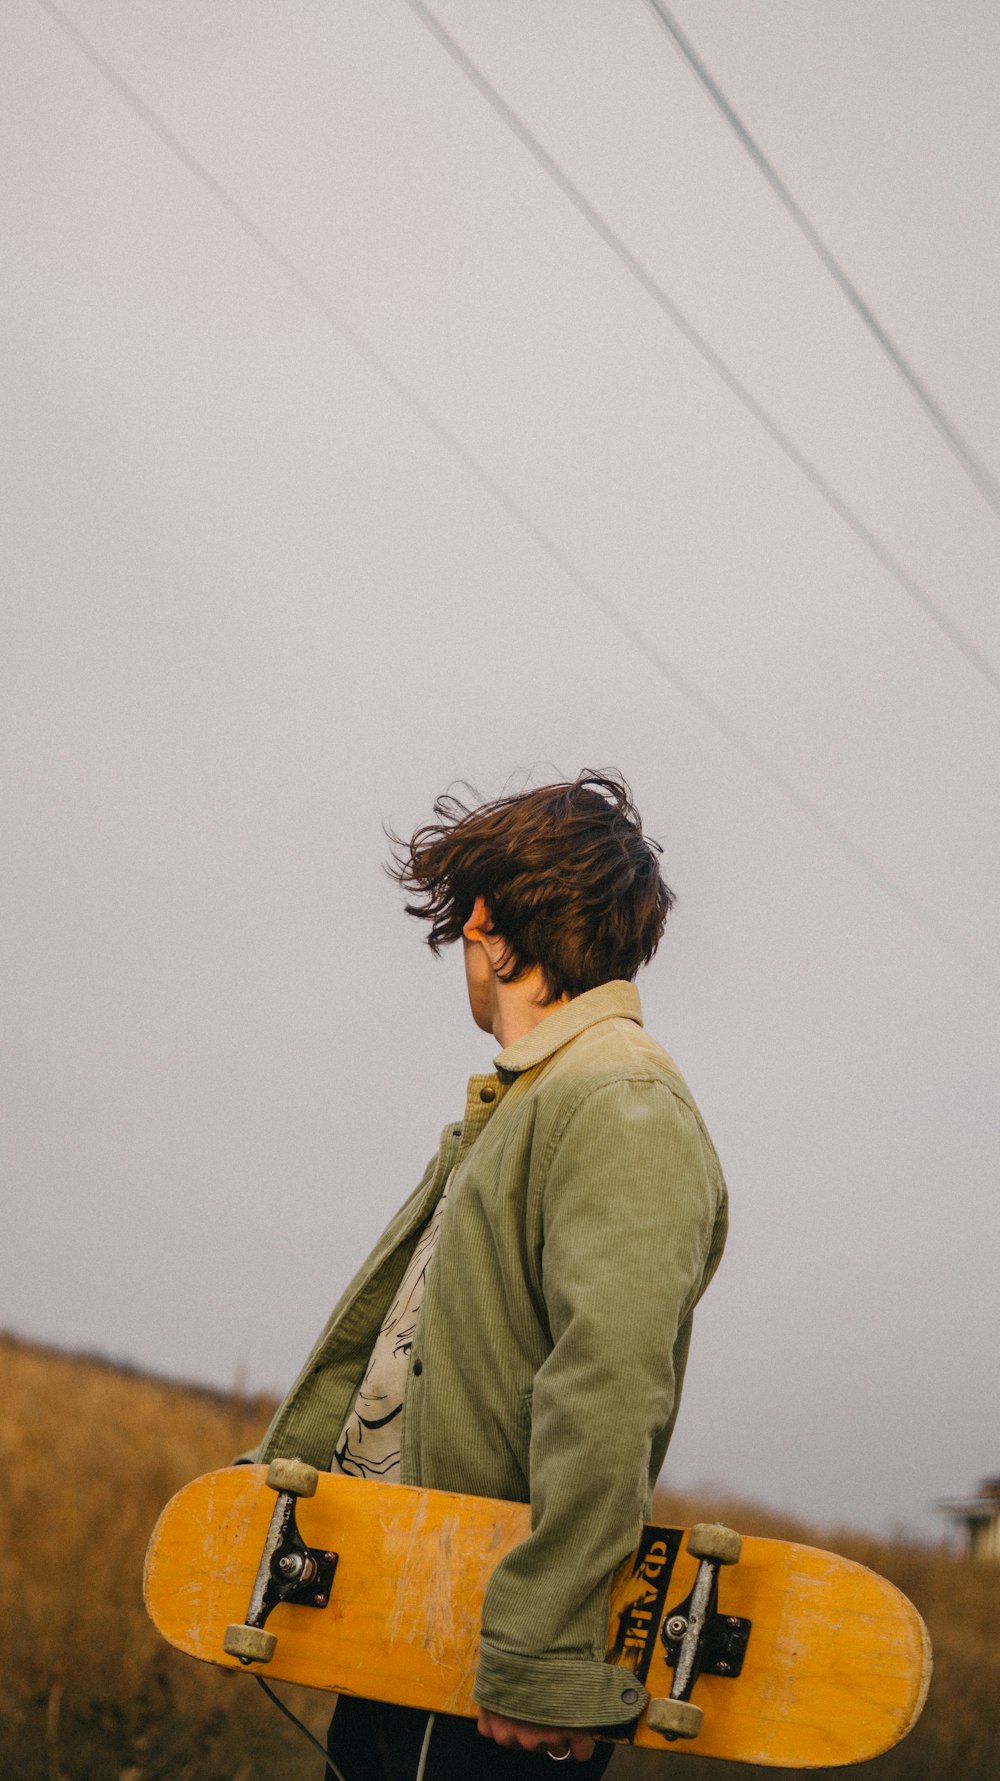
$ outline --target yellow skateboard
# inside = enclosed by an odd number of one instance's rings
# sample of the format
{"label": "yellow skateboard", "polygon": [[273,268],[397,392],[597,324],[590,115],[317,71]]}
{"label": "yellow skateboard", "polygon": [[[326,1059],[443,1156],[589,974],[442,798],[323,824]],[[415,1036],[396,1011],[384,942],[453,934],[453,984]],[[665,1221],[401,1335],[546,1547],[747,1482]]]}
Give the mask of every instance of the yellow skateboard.
{"label": "yellow skateboard", "polygon": [[[269,1677],[450,1714],[474,1716],[473,1687],[482,1599],[494,1566],[530,1529],[530,1511],[525,1505],[318,1473],[297,1461],[277,1460],[270,1468],[238,1466],[207,1475],[184,1488],[164,1509],[150,1542],[145,1569],[146,1608],[163,1636],[183,1652],[227,1667],[251,1666]],[[639,1547],[615,1575],[611,1599],[607,1658],[633,1672],[653,1698],[637,1723],[603,1735],[641,1746],[792,1768],[832,1766],[873,1758],[904,1736],[921,1712],[932,1668],[927,1633],[915,1608],[893,1585],[858,1564],[804,1545],[740,1536],[710,1523],[689,1531],[646,1525]]]}

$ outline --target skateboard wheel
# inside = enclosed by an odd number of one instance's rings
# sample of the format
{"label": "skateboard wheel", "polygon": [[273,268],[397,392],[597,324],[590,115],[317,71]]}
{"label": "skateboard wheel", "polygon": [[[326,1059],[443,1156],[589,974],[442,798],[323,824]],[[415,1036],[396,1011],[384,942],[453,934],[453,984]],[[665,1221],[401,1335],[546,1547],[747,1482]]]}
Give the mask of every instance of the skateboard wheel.
{"label": "skateboard wheel", "polygon": [[656,1732],[670,1737],[695,1738],[701,1730],[703,1716],[702,1708],[691,1702],[666,1698],[658,1698],[651,1701],[647,1710],[646,1719],[648,1726]]}
{"label": "skateboard wheel", "polygon": [[232,1624],[226,1628],[222,1648],[229,1655],[245,1661],[268,1662],[273,1655],[277,1642],[276,1636],[262,1628],[241,1624]]}
{"label": "skateboard wheel", "polygon": [[710,1559],[726,1565],[738,1562],[742,1547],[742,1537],[735,1531],[719,1524],[702,1523],[691,1527],[687,1542],[687,1552],[697,1559]]}
{"label": "skateboard wheel", "polygon": [[265,1482],[273,1490],[303,1497],[311,1497],[316,1493],[319,1475],[317,1469],[298,1459],[276,1458],[270,1463]]}

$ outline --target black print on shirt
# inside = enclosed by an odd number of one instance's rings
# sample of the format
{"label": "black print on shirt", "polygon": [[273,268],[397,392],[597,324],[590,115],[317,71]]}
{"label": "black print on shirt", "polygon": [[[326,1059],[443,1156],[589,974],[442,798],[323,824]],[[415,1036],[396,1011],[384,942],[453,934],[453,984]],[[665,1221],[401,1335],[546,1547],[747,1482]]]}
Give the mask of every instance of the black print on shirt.
{"label": "black print on shirt", "polygon": [[335,1448],[335,1466],[348,1475],[385,1481],[399,1479],[401,1419],[411,1348],[445,1204],[445,1192],[417,1245],[401,1285],[377,1336],[369,1364],[354,1405]]}

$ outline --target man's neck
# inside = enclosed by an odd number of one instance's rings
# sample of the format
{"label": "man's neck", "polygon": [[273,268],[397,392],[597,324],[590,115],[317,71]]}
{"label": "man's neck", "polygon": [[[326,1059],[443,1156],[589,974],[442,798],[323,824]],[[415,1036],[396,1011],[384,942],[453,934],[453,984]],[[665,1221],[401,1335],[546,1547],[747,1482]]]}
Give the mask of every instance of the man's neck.
{"label": "man's neck", "polygon": [[493,1033],[501,1049],[505,1049],[516,1040],[531,1030],[571,998],[567,996],[547,1001],[547,988],[542,973],[536,968],[516,982],[506,983],[499,978],[495,980],[493,1006]]}

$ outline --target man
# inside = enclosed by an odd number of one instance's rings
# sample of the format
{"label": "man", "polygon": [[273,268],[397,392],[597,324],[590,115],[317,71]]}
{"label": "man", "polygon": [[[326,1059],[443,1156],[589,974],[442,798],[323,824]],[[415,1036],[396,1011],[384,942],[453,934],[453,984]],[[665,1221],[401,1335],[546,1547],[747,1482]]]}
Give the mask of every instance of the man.
{"label": "man", "polygon": [[[496,1567],[485,1599],[476,1685],[479,1725],[438,1716],[430,1742],[426,1778],[533,1775],[539,1751],[602,1774],[611,1747],[593,1744],[592,1729],[633,1721],[649,1698],[632,1671],[606,1660],[610,1577],[637,1542],[676,1417],[695,1306],[716,1268],[726,1235],[726,1189],[713,1147],[676,1065],[645,1032],[633,977],[656,950],[672,899],[624,782],[616,774],[589,774],[473,808],[447,796],[407,846],[397,844],[394,874],[412,896],[407,912],[427,921],[433,951],[461,938],[472,1017],[500,1046],[495,1073],[471,1077],[463,1121],[446,1126],[437,1155],[339,1303],[255,1457],[297,1456],[326,1469],[532,1503],[532,1533]],[[330,1754],[348,1781],[412,1781],[424,1737],[424,1715],[341,1696],[330,1731]]]}

